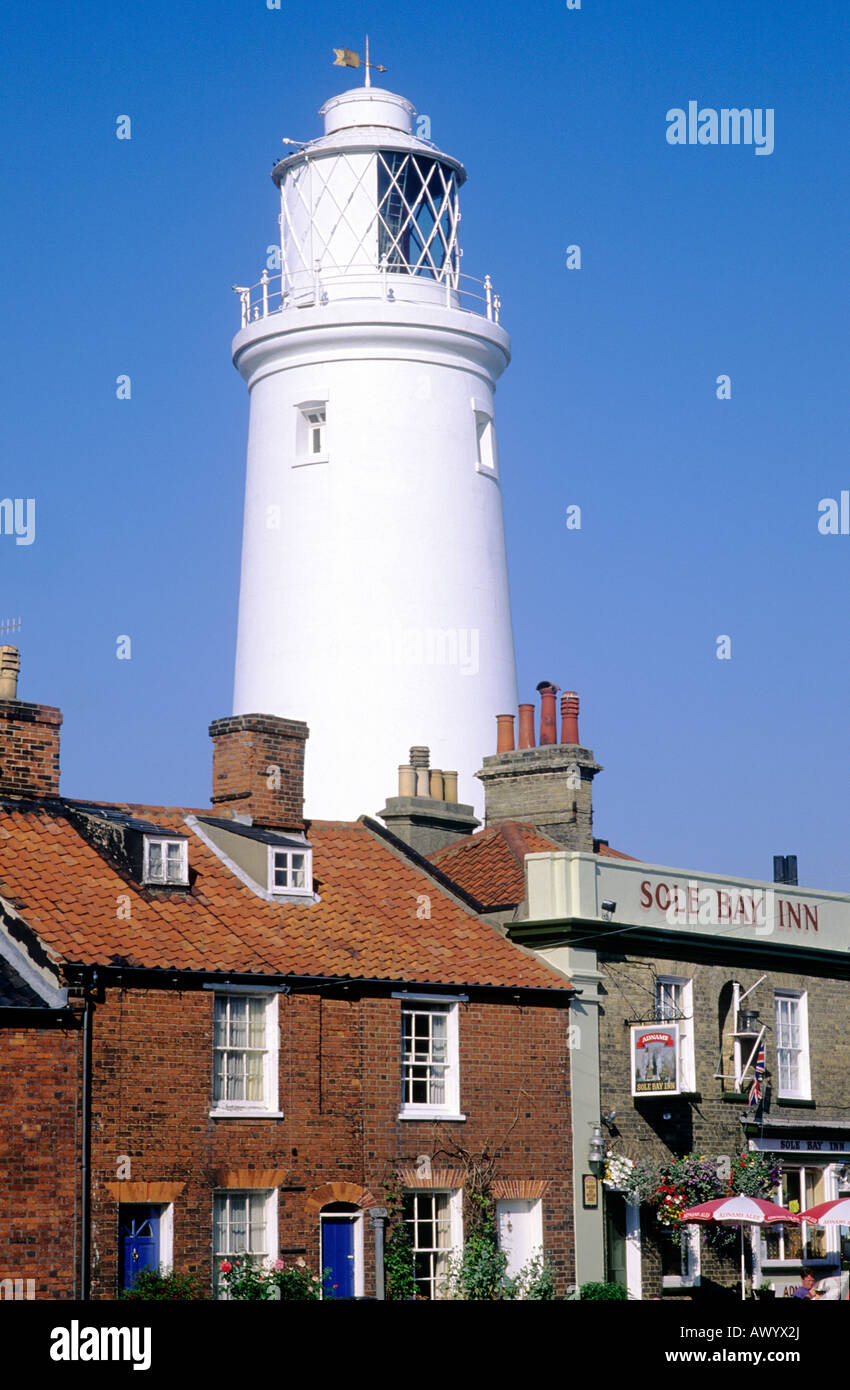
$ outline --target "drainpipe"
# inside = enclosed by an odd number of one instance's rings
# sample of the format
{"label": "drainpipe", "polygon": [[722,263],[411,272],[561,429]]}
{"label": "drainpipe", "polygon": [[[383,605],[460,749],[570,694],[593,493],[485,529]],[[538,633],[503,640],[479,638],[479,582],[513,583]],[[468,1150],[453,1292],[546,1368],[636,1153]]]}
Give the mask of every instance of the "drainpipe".
{"label": "drainpipe", "polygon": [[384,1229],[387,1216],[387,1209],[380,1207],[372,1207],[369,1214],[373,1229],[374,1245],[375,1279],[375,1294],[376,1300],[385,1300],[384,1241]]}
{"label": "drainpipe", "polygon": [[81,1110],[81,1231],[80,1296],[82,1301],[89,1301],[91,1288],[91,1109],[93,992],[97,979],[96,969],[91,972],[88,982],[83,978],[84,999],[83,1026],[83,1064]]}

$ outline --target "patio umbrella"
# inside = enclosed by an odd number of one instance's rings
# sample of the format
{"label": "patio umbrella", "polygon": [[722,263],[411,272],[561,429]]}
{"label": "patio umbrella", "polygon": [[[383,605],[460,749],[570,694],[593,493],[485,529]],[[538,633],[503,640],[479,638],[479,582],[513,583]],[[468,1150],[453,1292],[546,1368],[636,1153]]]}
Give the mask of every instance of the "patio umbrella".
{"label": "patio umbrella", "polygon": [[850,1226],[850,1197],[843,1197],[821,1203],[810,1208],[801,1214],[801,1219],[809,1224],[825,1225],[832,1224]]}
{"label": "patio umbrella", "polygon": [[740,1229],[741,1263],[741,1298],[745,1299],[744,1225],[801,1224],[802,1217],[770,1201],[739,1194],[733,1194],[727,1197],[714,1199],[688,1209],[681,1214],[684,1222],[713,1222],[724,1225],[738,1225]]}

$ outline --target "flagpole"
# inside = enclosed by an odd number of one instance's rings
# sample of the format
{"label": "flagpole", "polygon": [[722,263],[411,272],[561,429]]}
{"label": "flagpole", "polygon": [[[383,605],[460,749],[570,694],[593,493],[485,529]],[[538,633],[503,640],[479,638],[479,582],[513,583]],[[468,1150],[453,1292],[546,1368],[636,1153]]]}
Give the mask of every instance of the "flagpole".
{"label": "flagpole", "polygon": [[367,33],[366,37],[365,56],[365,78],[364,85],[367,87],[371,87],[370,67],[369,58],[369,37]]}

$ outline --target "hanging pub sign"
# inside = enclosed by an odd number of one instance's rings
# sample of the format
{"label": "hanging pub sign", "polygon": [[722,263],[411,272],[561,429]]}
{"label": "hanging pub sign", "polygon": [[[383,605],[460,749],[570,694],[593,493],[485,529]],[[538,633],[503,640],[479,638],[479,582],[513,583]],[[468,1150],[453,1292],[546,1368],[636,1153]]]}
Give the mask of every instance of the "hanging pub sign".
{"label": "hanging pub sign", "polygon": [[633,1096],[672,1095],[679,1093],[678,1057],[678,1026],[675,1022],[651,1025],[632,1025],[631,1030],[631,1068]]}

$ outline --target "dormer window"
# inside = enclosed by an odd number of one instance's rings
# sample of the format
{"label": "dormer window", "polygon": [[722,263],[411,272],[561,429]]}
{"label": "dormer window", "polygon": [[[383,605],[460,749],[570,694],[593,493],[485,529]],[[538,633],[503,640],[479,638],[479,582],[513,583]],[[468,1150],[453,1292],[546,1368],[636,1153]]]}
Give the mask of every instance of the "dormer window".
{"label": "dormer window", "polygon": [[188,885],[188,845],[186,840],[144,836],[144,879],[146,883],[169,885]]}
{"label": "dormer window", "polygon": [[312,895],[312,851],[308,849],[279,849],[270,844],[269,849],[269,888],[272,893],[283,895]]}

